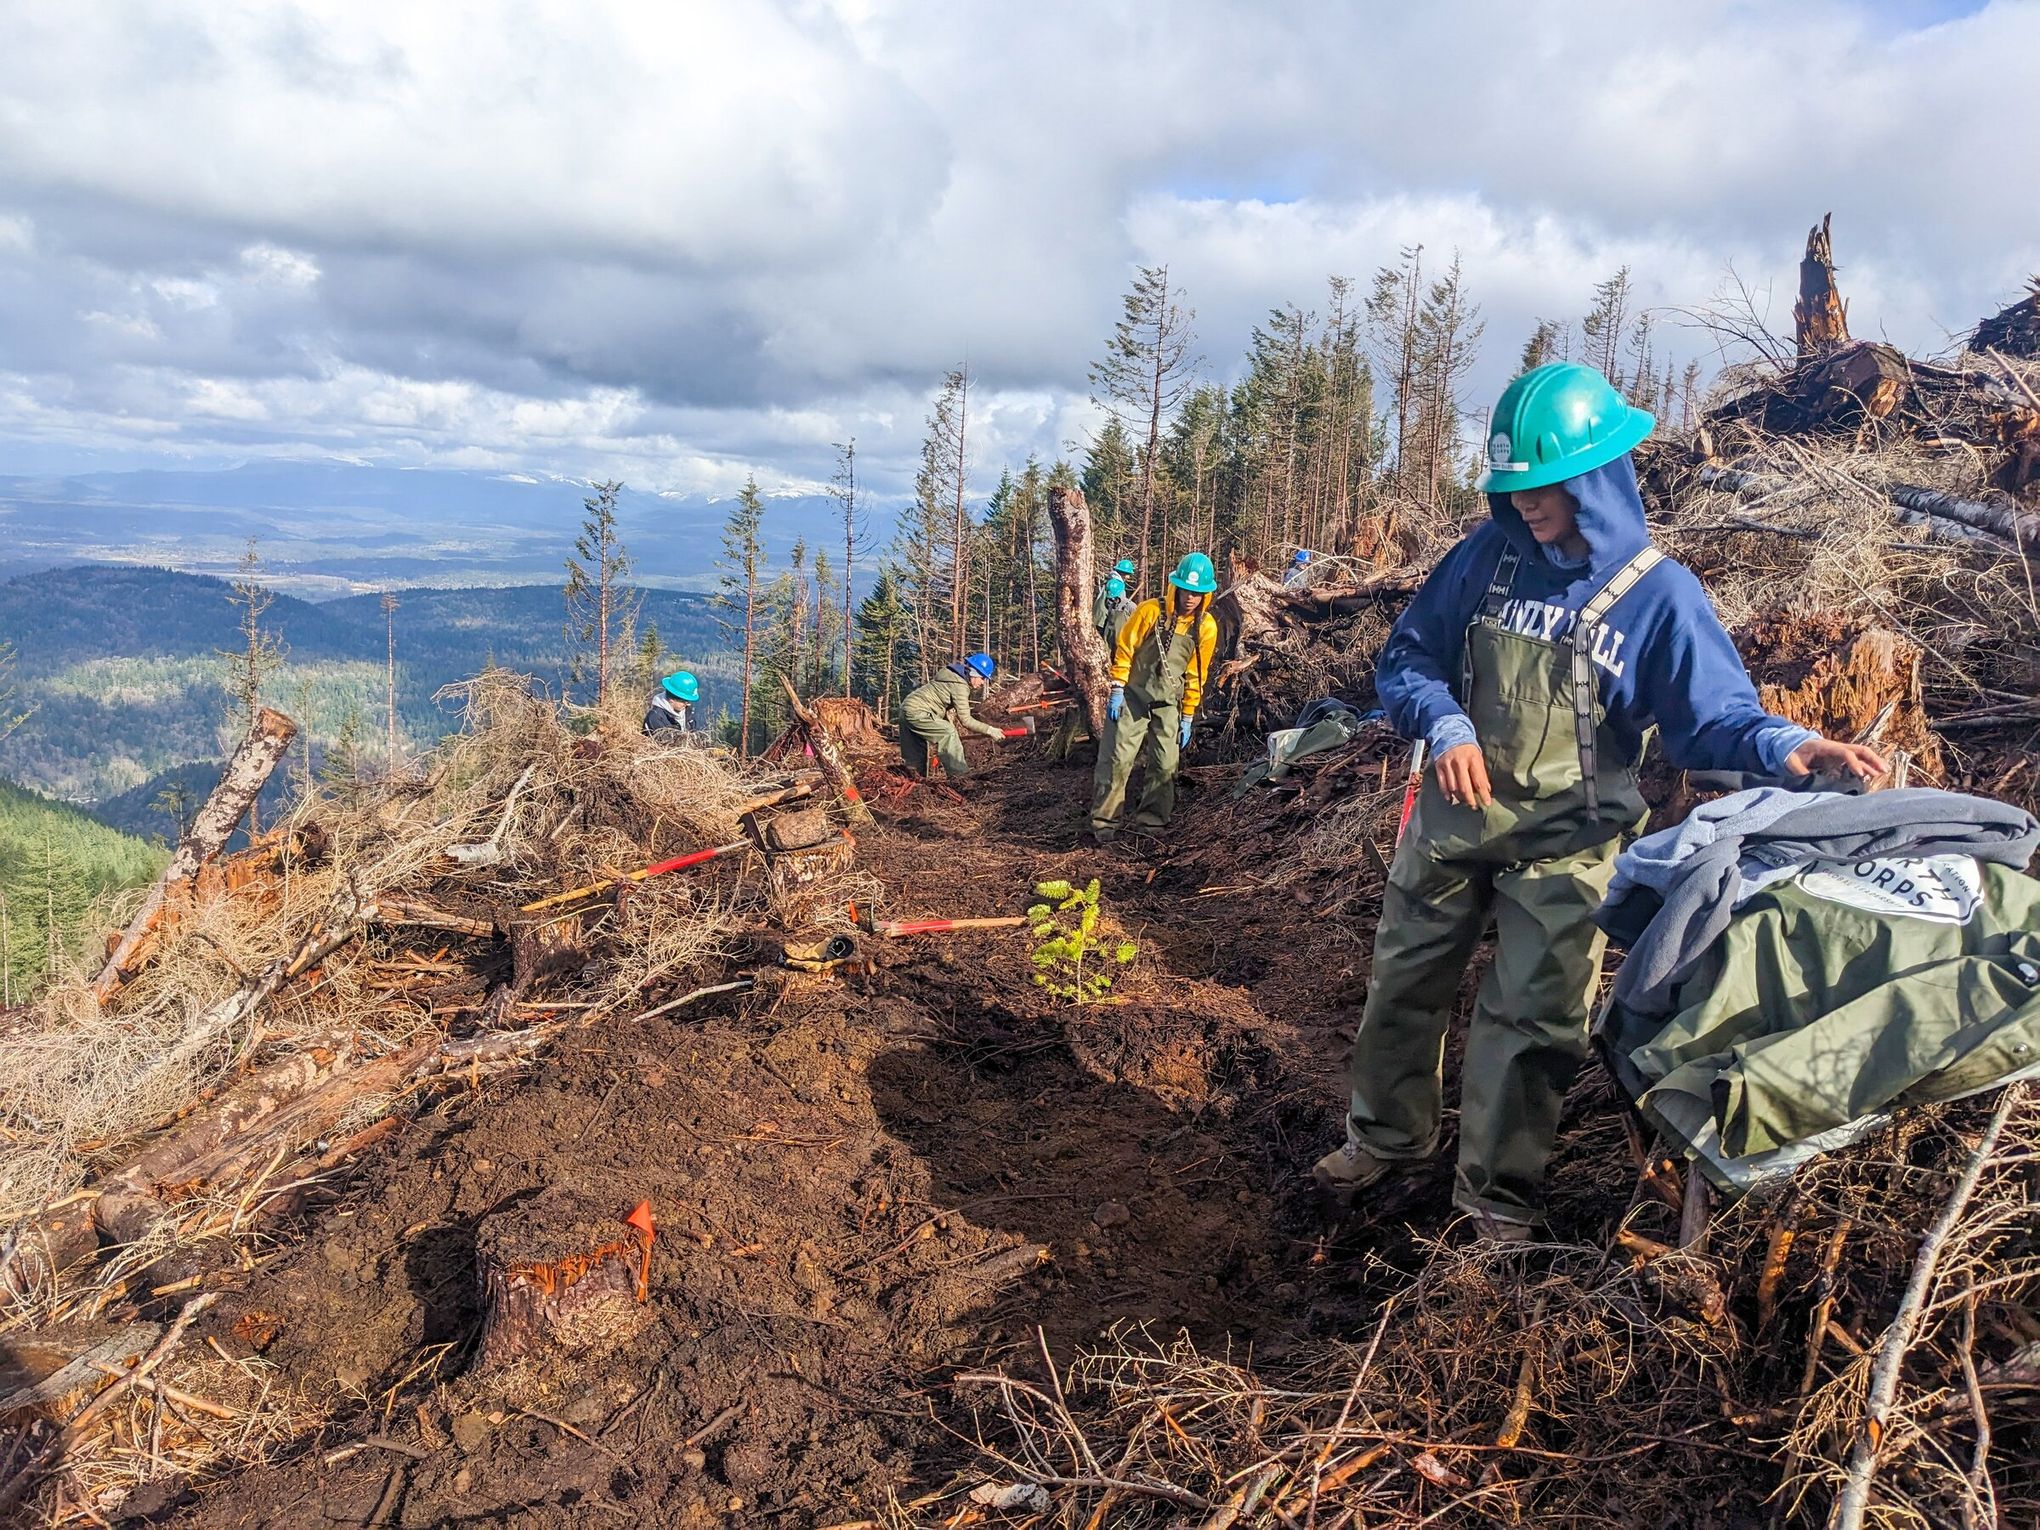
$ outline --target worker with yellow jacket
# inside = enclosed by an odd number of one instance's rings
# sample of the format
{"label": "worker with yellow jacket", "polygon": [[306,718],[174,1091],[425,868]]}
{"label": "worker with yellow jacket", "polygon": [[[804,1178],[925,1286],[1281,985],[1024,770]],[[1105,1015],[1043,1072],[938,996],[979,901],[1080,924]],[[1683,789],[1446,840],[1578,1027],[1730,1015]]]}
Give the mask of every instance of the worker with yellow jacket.
{"label": "worker with yellow jacket", "polygon": [[1130,777],[1137,759],[1146,766],[1144,789],[1131,821],[1134,829],[1159,829],[1172,817],[1180,749],[1187,747],[1216,645],[1217,627],[1209,609],[1217,588],[1212,560],[1200,552],[1186,555],[1167,582],[1172,587],[1166,612],[1160,599],[1149,599],[1137,605],[1118,630],[1110,668],[1111,692],[1094,778],[1091,830],[1098,843],[1109,843],[1116,835]]}

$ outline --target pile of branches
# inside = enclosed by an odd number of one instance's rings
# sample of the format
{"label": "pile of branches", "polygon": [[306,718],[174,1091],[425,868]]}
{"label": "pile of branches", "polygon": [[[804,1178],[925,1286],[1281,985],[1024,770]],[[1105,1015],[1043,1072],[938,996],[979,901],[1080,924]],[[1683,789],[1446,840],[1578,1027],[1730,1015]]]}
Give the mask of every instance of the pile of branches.
{"label": "pile of branches", "polygon": [[[741,932],[813,887],[748,873],[757,860],[739,818],[766,798],[806,797],[815,780],[745,771],[725,755],[643,739],[633,714],[566,714],[516,675],[495,671],[455,691],[465,725],[416,775],[312,793],[249,851],[154,892],[99,977],[76,976],[12,1022],[0,1116],[0,1353],[48,1352],[25,1376],[0,1367],[0,1500],[34,1489],[103,1505],[170,1462],[190,1472],[302,1433],[304,1399],[280,1395],[252,1360],[231,1376],[198,1374],[218,1357],[170,1355],[216,1270],[264,1256],[297,1219],[335,1198],[351,1163],[450,1091],[524,1065],[565,1031],[626,1023],[750,982],[719,983]],[[691,874],[632,878],[630,870],[716,846],[725,853]],[[273,714],[239,757],[281,755],[290,725]]]}
{"label": "pile of branches", "polygon": [[1115,1334],[1061,1374],[1003,1371],[964,1378],[985,1460],[975,1499],[1051,1513],[1055,1525],[1320,1527],[1576,1523],[1589,1525],[1771,1523],[1932,1526],[2031,1523],[2040,1507],[2040,1213],[2040,1095],[2014,1084],[1991,1098],[1907,1114],[1874,1139],[1806,1167],[1790,1185],[1730,1207],[1704,1236],[1677,1247],[1681,1190],[1664,1160],[1647,1161],[1629,1205],[1608,1204],[1601,1238],[1543,1249],[1433,1243],[1414,1277],[1372,1272],[1385,1291],[1364,1342],[1321,1342],[1263,1366],[1139,1330]]}

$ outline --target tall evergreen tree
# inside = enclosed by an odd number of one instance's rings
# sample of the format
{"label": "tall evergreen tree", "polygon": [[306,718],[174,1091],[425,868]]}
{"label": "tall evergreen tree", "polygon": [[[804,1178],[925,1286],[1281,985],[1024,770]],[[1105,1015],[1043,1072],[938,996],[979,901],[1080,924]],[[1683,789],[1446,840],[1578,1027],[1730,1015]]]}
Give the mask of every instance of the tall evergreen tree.
{"label": "tall evergreen tree", "polygon": [[859,554],[867,550],[868,536],[865,517],[859,498],[855,461],[856,446],[854,437],[836,445],[837,463],[830,490],[840,509],[843,532],[844,561],[841,590],[842,681],[845,695],[851,695],[854,647],[852,595]]}
{"label": "tall evergreen tree", "polygon": [[572,555],[566,562],[565,600],[567,637],[573,653],[573,673],[578,680],[593,672],[597,707],[607,700],[615,652],[627,645],[613,641],[634,622],[636,601],[626,586],[632,563],[620,537],[615,518],[622,482],[608,481],[594,484],[594,496],[584,500],[585,518]]}
{"label": "tall evergreen tree", "polygon": [[1173,415],[1192,385],[1198,361],[1191,353],[1194,312],[1182,306],[1183,291],[1171,287],[1167,265],[1138,268],[1103,358],[1090,371],[1094,400],[1128,419],[1139,443],[1139,528],[1136,560],[1143,589],[1150,562],[1159,556],[1156,544],[1156,512],[1161,439],[1165,421]]}
{"label": "tall evergreen tree", "polygon": [[907,652],[914,629],[912,612],[902,594],[897,573],[890,565],[882,567],[871,593],[859,604],[856,615],[858,693],[874,706],[882,720],[895,717],[907,666]]}
{"label": "tall evergreen tree", "polygon": [[723,556],[717,561],[721,573],[716,601],[724,631],[742,634],[741,700],[739,712],[738,745],[740,757],[748,758],[751,745],[752,695],[757,653],[759,579],[765,565],[761,539],[764,504],[753,476],[748,479],[728,517],[723,532]]}

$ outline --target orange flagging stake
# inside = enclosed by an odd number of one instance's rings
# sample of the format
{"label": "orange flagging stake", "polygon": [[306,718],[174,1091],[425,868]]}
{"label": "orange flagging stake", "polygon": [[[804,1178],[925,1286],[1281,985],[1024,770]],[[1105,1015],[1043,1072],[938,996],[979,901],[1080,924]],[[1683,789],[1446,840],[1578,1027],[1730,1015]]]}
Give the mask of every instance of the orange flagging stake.
{"label": "orange flagging stake", "polygon": [[570,1256],[554,1262],[541,1262],[513,1267],[509,1273],[510,1279],[535,1285],[549,1298],[572,1286],[606,1261],[626,1256],[635,1250],[638,1255],[638,1267],[635,1278],[635,1298],[640,1304],[648,1300],[650,1267],[655,1225],[649,1200],[644,1200],[624,1219],[636,1236],[604,1244],[584,1254]]}

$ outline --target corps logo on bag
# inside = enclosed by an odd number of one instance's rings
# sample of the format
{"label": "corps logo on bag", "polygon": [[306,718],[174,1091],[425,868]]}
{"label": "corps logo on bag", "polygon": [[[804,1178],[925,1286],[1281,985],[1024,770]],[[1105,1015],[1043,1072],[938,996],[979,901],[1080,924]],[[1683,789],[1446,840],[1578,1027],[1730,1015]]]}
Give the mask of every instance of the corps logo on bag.
{"label": "corps logo on bag", "polygon": [[1974,914],[1980,900],[1981,878],[1977,861],[1969,856],[1948,855],[1922,858],[1889,858],[1806,870],[1798,881],[1811,894],[1877,915],[1910,917],[1945,924],[1966,924]]}

